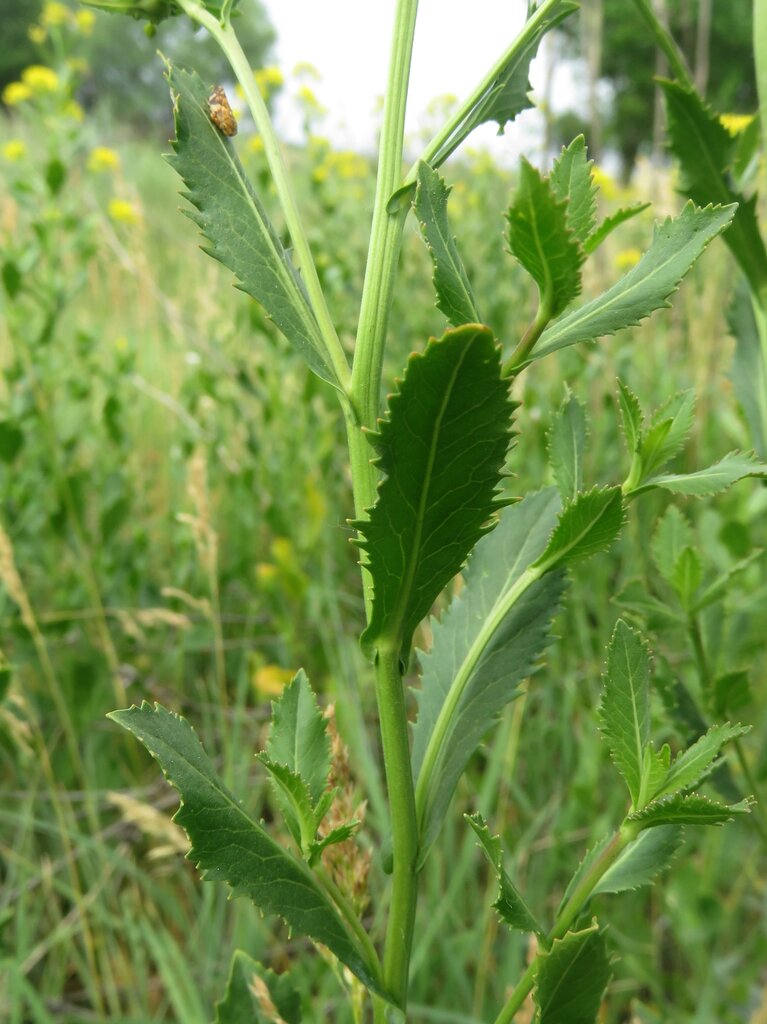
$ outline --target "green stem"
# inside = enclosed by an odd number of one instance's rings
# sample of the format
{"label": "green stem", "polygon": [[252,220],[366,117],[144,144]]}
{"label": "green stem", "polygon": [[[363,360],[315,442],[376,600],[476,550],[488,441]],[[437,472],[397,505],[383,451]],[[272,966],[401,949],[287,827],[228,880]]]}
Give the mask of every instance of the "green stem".
{"label": "green stem", "polygon": [[535,345],[551,319],[550,309],[542,304],[537,311],[535,318],[510,356],[504,363],[502,369],[502,377],[508,377],[514,376],[523,369]]}
{"label": "green stem", "polygon": [[392,889],[384,953],[384,984],[403,1011],[407,1001],[409,965],[413,936],[417,894],[417,876],[418,834],[405,702],[399,659],[399,644],[379,648],[376,661],[377,698],[386,778],[390,808],[393,863]]}
{"label": "green stem", "polygon": [[[762,149],[763,155],[767,149],[767,0],[753,0],[753,43],[757,90],[759,101],[758,109],[761,120],[761,129]],[[764,191],[767,192],[767,161],[763,160]]]}
{"label": "green stem", "polygon": [[652,33],[657,45],[667,59],[676,78],[687,88],[694,89],[694,82],[682,53],[667,28],[662,24],[653,10],[648,0],[634,0],[635,6]]}
{"label": "green stem", "polygon": [[269,113],[255,80],[251,67],[235,33],[228,21],[223,23],[207,11],[195,0],[178,0],[179,4],[188,16],[205,28],[215,40],[225,55],[242,89],[249,109],[263,142],[265,155],[306,289],[307,294],[325,344],[328,358],[342,389],[347,391],[349,383],[349,366],[327,306],[298,208],[293,189]]}
{"label": "green stem", "polygon": [[[547,935],[545,944],[548,948],[553,941],[564,936],[583,908],[601,878],[638,834],[636,824],[624,822],[592,866],[586,873],[558,915],[553,927]],[[539,956],[528,967],[493,1024],[509,1024],[522,1006],[534,985]]]}

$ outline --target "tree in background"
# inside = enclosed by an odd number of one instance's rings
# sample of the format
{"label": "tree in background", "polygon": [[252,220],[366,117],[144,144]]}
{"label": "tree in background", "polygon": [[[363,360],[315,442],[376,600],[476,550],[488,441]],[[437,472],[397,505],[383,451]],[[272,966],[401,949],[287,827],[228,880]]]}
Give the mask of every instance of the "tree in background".
{"label": "tree in background", "polygon": [[[231,77],[226,61],[210,38],[198,35],[187,19],[170,19],[159,26],[154,37],[148,37],[139,23],[127,24],[104,12],[95,12],[95,19],[89,37],[83,41],[82,54],[89,66],[87,84],[79,99],[86,106],[105,104],[119,110],[121,123],[131,122],[138,126],[169,121],[162,63],[155,55],[158,50],[172,57],[178,64],[191,63],[205,81],[212,83]],[[39,22],[41,11],[48,6],[40,0],[0,0],[0,87],[18,78],[24,67],[41,61],[41,48],[29,38],[29,28]],[[260,0],[241,0],[242,17],[238,19],[238,32],[248,53],[257,66],[265,61],[276,38]],[[73,10],[78,9],[78,5],[70,3],[63,5]]]}
{"label": "tree in background", "polygon": [[[625,177],[629,176],[640,151],[652,139],[656,150],[661,133],[653,76],[666,73],[662,62],[658,60],[655,43],[631,0],[583,0],[584,16],[580,22],[582,32],[563,26],[566,53],[581,60],[586,71],[588,100],[581,103],[580,108],[567,110],[557,118],[553,130],[554,140],[563,144],[571,139],[574,126],[585,133],[590,151],[598,158],[606,148],[618,152]],[[682,48],[699,89],[705,92],[716,109],[732,112],[753,112],[757,103],[751,32],[751,5],[743,0],[717,4],[714,0],[653,0],[653,5]],[[610,95],[607,103],[594,103],[597,83]]]}

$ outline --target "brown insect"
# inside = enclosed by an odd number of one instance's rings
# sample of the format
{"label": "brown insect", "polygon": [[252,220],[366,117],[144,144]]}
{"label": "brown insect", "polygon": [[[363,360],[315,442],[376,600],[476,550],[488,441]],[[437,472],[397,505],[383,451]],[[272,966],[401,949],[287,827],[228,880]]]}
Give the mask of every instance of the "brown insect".
{"label": "brown insect", "polygon": [[231,137],[237,134],[238,126],[233,112],[223,87],[219,85],[214,87],[208,98],[209,114],[211,122],[227,137]]}

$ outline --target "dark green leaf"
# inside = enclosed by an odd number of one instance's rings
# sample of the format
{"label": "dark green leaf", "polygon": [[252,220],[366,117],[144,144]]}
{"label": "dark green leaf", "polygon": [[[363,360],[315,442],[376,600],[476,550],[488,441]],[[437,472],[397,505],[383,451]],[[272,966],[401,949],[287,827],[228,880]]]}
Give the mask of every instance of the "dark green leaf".
{"label": "dark green leaf", "polygon": [[581,285],[580,269],[584,258],[584,254],[576,236],[569,225],[567,201],[558,199],[549,179],[545,178],[523,157],[521,164],[519,182],[508,216],[510,250],[538,285],[540,307],[548,319],[558,316],[579,293]]}
{"label": "dark green leaf", "polygon": [[309,863],[314,864],[318,861],[323,851],[330,846],[345,842],[352,838],[360,824],[359,820],[352,820],[334,828],[325,835],[310,844],[309,849]]}
{"label": "dark green leaf", "polygon": [[23,276],[16,262],[12,260],[5,260],[2,265],[2,279],[4,288],[9,298],[14,300],[21,290],[23,280]]}
{"label": "dark green leaf", "polygon": [[[667,463],[681,448],[690,433],[694,422],[695,394],[693,390],[687,390],[672,397],[653,413],[652,421],[641,447],[643,466],[643,474],[647,476]],[[657,436],[652,436],[658,427],[657,431]]]}
{"label": "dark green leaf", "polygon": [[450,189],[440,175],[427,164],[421,162],[418,171],[418,179],[414,203],[414,209],[433,262],[434,270],[433,280],[437,297],[437,306],[453,326],[480,322],[473,293],[451,232],[447,214],[447,206]]}
{"label": "dark green leaf", "polygon": [[259,301],[266,312],[317,375],[333,384],[337,384],[316,319],[311,309],[300,277],[278,237],[237,156],[232,142],[213,125],[209,115],[208,90],[195,73],[169,67],[168,78],[174,99],[176,136],[169,162],[183,179],[187,189],[185,195],[196,209],[187,213],[210,241],[209,253],[232,271],[239,280],[238,287]]}
{"label": "dark green leaf", "polygon": [[555,487],[531,495],[505,511],[497,529],[478,544],[468,564],[464,588],[439,621],[432,620],[433,643],[430,653],[418,653],[424,671],[418,696],[418,717],[413,732],[413,774],[417,781],[416,798],[421,836],[421,862],[437,835],[457,783],[476,748],[495,721],[499,712],[517,695],[516,685],[532,672],[549,638],[548,629],[557,607],[564,580],[559,572],[540,577],[529,569],[547,543],[561,503]]}
{"label": "dark green leaf", "polygon": [[580,494],[563,509],[556,527],[546,548],[534,566],[546,573],[554,568],[562,568],[608,548],[617,536],[624,523],[625,517],[620,487],[597,488]]}
{"label": "dark green leaf", "polygon": [[24,442],[24,434],[14,422],[8,420],[0,421],[0,460],[4,463],[9,464],[14,461],[22,447]]}
{"label": "dark green leaf", "polygon": [[581,307],[572,311],[546,328],[533,350],[529,361],[536,360],[557,350],[584,341],[590,341],[638,324],[653,311],[670,305],[669,298],[678,288],[681,281],[709,243],[730,223],[734,213],[734,206],[697,209],[689,202],[678,218],[667,220],[656,226],[652,243],[638,264],[605,293]]}
{"label": "dark green leaf", "polygon": [[499,892],[493,906],[503,921],[512,928],[528,933],[533,933],[543,936],[544,931],[528,907],[523,898],[511,881],[503,866],[503,852],[499,836],[491,836],[487,825],[481,814],[464,815],[474,831],[498,878]]}
{"label": "dark green leaf", "polygon": [[263,753],[258,755],[258,759],[269,772],[277,805],[292,836],[302,852],[306,853],[314,839],[316,824],[311,798],[307,784],[303,778],[285,765],[271,760]]}
{"label": "dark green leaf", "polygon": [[683,824],[698,825],[722,825],[740,814],[749,813],[752,802],[750,798],[731,805],[720,804],[700,795],[694,794],[686,796],[678,795],[668,797],[655,801],[639,812],[630,815],[627,820],[637,823],[641,829],[652,828],[661,825],[679,825]]}
{"label": "dark green leaf", "polygon": [[600,1009],[602,998],[611,974],[610,960],[607,954],[604,936],[596,924],[586,930],[567,933],[563,939],[555,940],[548,955],[540,955],[534,997],[539,1013],[536,1024],[595,1024]]}
{"label": "dark green leaf", "polygon": [[718,462],[704,469],[687,474],[665,474],[649,478],[632,493],[636,494],[654,487],[658,487],[677,493],[700,497],[713,495],[726,489],[734,483],[749,476],[764,477],[767,473],[767,463],[762,462],[752,454],[734,451],[725,456]]}
{"label": "dark green leaf", "polygon": [[586,420],[584,407],[573,394],[568,393],[554,418],[548,438],[550,464],[563,502],[573,501],[583,486],[583,453],[586,436]]}
{"label": "dark green leaf", "polygon": [[639,633],[628,626],[622,620],[618,620],[608,648],[607,667],[599,710],[600,729],[609,749],[611,758],[626,782],[634,805],[639,801],[645,747],[650,737],[649,689],[650,685],[650,658],[645,642]]}
{"label": "dark green leaf", "polygon": [[726,673],[716,679],[713,688],[713,707],[716,714],[723,715],[729,712],[740,710],[751,703],[752,696],[748,669]]}
{"label": "dark green leaf", "polygon": [[679,161],[682,173],[681,191],[700,205],[711,203],[725,204],[738,203],[737,211],[724,238],[755,293],[767,289],[767,251],[759,229],[755,195],[748,200],[731,186],[730,175],[736,153],[736,141],[722,124],[717,115],[707,106],[696,92],[676,82],[660,81],[665,95],[671,150]]}
{"label": "dark green leaf", "polygon": [[570,228],[582,245],[593,230],[595,218],[597,189],[592,179],[591,172],[592,162],[587,160],[584,135],[579,135],[568,147],[564,148],[555,163],[549,176],[552,189],[558,199],[567,201],[567,220]]}
{"label": "dark green leaf", "polygon": [[279,914],[291,928],[326,946],[373,991],[383,994],[376,968],[370,963],[310,869],[271,838],[258,823],[248,816],[219,778],[193,730],[186,720],[158,705],[153,708],[145,701],[142,706],[114,712],[109,716],[136,736],[156,759],[169,781],[179,792],[182,803],[174,819],[188,833],[192,846],[189,856],[201,870],[205,879],[227,882],[235,896],[248,896],[263,912]]}
{"label": "dark green leaf", "polygon": [[282,1024],[301,1024],[301,1000],[286,974],[278,975],[253,959],[243,951],[237,950],[233,955],[224,998],[216,1004],[216,1015],[214,1024],[275,1024],[278,1015]]}
{"label": "dark green leaf", "polygon": [[358,524],[368,558],[366,566],[373,578],[373,612],[362,640],[369,651],[384,637],[398,644],[402,660],[406,662],[414,628],[427,615],[436,597],[463,565],[475,542],[495,525],[495,513],[502,503],[497,494],[511,435],[511,422],[514,406],[508,396],[508,383],[500,377],[500,352],[490,331],[482,326],[464,326],[430,341],[424,353],[412,355],[398,392],[389,398],[389,417],[380,423],[380,433],[372,436],[385,477],[369,519]]}
{"label": "dark green leaf", "polygon": [[45,178],[47,187],[53,196],[57,195],[60,191],[67,177],[67,167],[60,159],[55,158],[47,163],[45,171]]}
{"label": "dark green leaf", "polygon": [[301,669],[272,706],[272,721],[267,748],[267,752],[271,761],[287,766],[291,771],[302,778],[306,784],[313,806],[317,804],[325,789],[330,768],[330,743],[326,730],[326,720],[318,707],[316,698],[304,673]]}
{"label": "dark green leaf", "polygon": [[638,398],[619,378],[618,383],[618,398],[626,443],[630,456],[638,450],[642,436],[643,416]]}
{"label": "dark green leaf", "polygon": [[587,255],[594,252],[616,228],[649,208],[651,204],[646,202],[641,202],[622,208],[604,219],[597,229],[584,241],[584,250]]}

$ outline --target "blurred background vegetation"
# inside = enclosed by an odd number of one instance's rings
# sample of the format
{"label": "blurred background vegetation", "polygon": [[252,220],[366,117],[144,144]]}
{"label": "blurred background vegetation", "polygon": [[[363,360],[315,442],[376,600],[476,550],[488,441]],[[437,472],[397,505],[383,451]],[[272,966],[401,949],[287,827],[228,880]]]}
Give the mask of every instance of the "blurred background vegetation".
{"label": "blurred background vegetation", "polygon": [[[195,66],[212,82],[227,76],[215,51],[178,21],[147,40],[138,26],[69,4],[0,1],[2,321],[0,325],[0,648],[0,1018],[10,1024],[208,1022],[234,947],[300,975],[309,1021],[350,1021],[339,982],[279,926],[195,876],[173,817],[174,798],[138,746],[103,717],[114,707],[155,698],[187,715],[253,814],[268,814],[263,776],[254,763],[272,698],[302,665],[326,702],[336,702],[339,728],[369,802],[366,834],[377,874],[369,923],[377,927],[383,801],[369,672],[356,644],[363,613],[347,518],[352,506],[336,400],[306,370],[261,312],[199,248],[197,229],[178,214],[178,183],[159,155],[171,117],[156,49]],[[698,701],[700,682],[689,632],[664,611],[674,601],[653,560],[651,539],[663,514],[684,517],[698,541],[707,574],[734,573],[728,593],[699,622],[727,695],[726,710],[756,726],[744,743],[750,775],[767,792],[767,696],[764,685],[767,597],[762,560],[740,561],[765,544],[767,489],[747,480],[712,503],[672,503],[659,495],[636,505],[623,542],[575,577],[544,666],[501,720],[494,741],[476,758],[426,878],[414,958],[413,1022],[487,1021],[529,955],[521,939],[496,933],[492,886],[459,811],[479,809],[504,835],[515,879],[537,911],[550,915],[583,852],[623,811],[594,719],[605,645],[619,613],[649,629],[659,683],[657,736],[673,741],[687,738],[667,712],[682,693]],[[603,1019],[608,1023],[763,1024],[767,1018],[765,841],[755,818],[688,839],[692,852],[656,889],[598,901],[617,960]],[[643,329],[536,364],[518,384],[520,438],[510,460],[512,494],[549,484],[545,435],[567,384],[587,409],[591,423],[584,480],[594,484],[622,480],[627,468],[614,397],[618,375],[653,409],[680,388],[696,388],[696,432],[677,464],[686,471],[753,444],[729,380],[733,350],[725,315],[737,277],[723,244],[706,253],[673,304]],[[597,154],[620,154],[623,181],[596,165],[605,214],[640,198],[653,208],[623,227],[591,264],[587,290],[595,294],[637,261],[657,217],[680,209],[672,167],[643,158],[660,149],[651,76],[658,69],[652,46],[618,0],[588,1],[581,26],[599,26],[597,61],[587,27],[559,39],[555,51],[577,57],[594,115],[581,119]],[[287,89],[304,105],[306,138],[288,152],[321,275],[342,340],[351,345],[365,256],[375,170],[366,155],[340,151],[322,133],[322,115],[304,71],[268,67],[272,32],[261,7],[244,4],[243,37],[265,95]],[[453,222],[480,305],[509,341],[521,335],[533,309],[529,285],[505,253],[503,217],[515,177],[482,152],[469,152],[448,169]],[[755,106],[747,3],[667,2],[669,21],[700,67],[706,38],[708,91],[721,112],[750,114]],[[387,380],[444,324],[434,306],[428,257],[412,225],[405,237]],[[259,138],[242,130],[238,149],[267,205],[274,205]],[[725,783],[744,793],[743,766],[734,761]],[[654,598],[637,604],[635,580]],[[567,130],[551,120],[550,139]]]}

